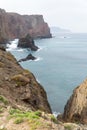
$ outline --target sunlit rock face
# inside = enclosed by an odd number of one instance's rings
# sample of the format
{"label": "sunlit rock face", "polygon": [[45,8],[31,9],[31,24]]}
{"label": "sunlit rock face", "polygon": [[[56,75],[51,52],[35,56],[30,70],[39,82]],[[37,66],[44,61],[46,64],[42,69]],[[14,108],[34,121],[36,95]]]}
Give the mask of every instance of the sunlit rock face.
{"label": "sunlit rock face", "polygon": [[74,90],[72,95],[68,101],[66,105],[64,110],[63,119],[66,121],[80,122],[86,124],[87,124],[87,78],[83,83]]}

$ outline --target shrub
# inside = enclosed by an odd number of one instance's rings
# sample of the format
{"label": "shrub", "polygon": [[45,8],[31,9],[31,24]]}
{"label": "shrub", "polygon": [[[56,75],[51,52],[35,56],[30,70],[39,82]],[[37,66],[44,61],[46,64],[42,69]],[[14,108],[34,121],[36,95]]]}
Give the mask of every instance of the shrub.
{"label": "shrub", "polygon": [[57,119],[53,116],[55,115],[51,115],[51,121],[55,122],[53,123],[58,123]]}
{"label": "shrub", "polygon": [[8,102],[6,98],[4,96],[0,95],[0,102],[4,103],[6,106],[8,103]]}
{"label": "shrub", "polygon": [[68,125],[64,126],[66,130],[72,130],[72,126]]}
{"label": "shrub", "polygon": [[23,122],[24,120],[21,118],[20,117],[16,118],[16,120],[14,122],[15,124],[19,124]]}

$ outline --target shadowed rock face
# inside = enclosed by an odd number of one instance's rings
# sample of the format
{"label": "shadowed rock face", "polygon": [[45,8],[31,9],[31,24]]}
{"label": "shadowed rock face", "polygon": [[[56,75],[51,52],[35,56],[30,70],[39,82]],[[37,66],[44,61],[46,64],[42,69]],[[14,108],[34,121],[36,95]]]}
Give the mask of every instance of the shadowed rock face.
{"label": "shadowed rock face", "polygon": [[51,113],[51,109],[47,100],[47,96],[46,93],[43,88],[36,80],[32,73],[27,70],[23,69],[17,62],[15,58],[8,52],[4,51],[6,50],[2,48],[0,50],[0,95],[3,95],[9,102],[12,107],[18,108],[22,108],[34,110],[38,110],[39,109],[44,111],[47,112]]}
{"label": "shadowed rock face", "polygon": [[23,38],[20,38],[18,43],[18,47],[27,48],[29,48],[33,51],[37,51],[38,49],[38,48],[34,43],[34,41],[32,37],[28,34]]}
{"label": "shadowed rock face", "polygon": [[37,58],[35,57],[31,54],[30,54],[25,58],[21,59],[17,62],[20,62],[30,60],[35,60]]}
{"label": "shadowed rock face", "polygon": [[33,38],[50,38],[51,36],[50,30],[47,23],[45,23],[42,15],[22,15],[15,13],[9,13],[5,12],[5,10],[0,9],[0,41],[2,41],[2,38],[6,39],[10,38],[8,39],[20,38],[25,36],[29,33]]}
{"label": "shadowed rock face", "polygon": [[68,101],[65,107],[63,117],[64,120],[67,121],[79,122],[87,124],[87,78],[82,84],[75,89],[72,95]]}

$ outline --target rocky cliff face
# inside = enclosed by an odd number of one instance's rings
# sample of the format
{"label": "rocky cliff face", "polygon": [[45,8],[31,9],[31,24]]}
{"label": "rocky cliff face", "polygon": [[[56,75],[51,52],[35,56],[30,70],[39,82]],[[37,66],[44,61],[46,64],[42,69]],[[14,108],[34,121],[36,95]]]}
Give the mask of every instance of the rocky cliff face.
{"label": "rocky cliff face", "polygon": [[24,37],[19,39],[18,43],[18,47],[27,48],[29,48],[33,51],[37,51],[38,49],[38,48],[35,44],[33,38],[28,34]]}
{"label": "rocky cliff face", "polygon": [[11,39],[23,37],[29,33],[33,38],[39,38],[37,37],[44,38],[50,38],[51,36],[50,30],[47,23],[45,23],[42,15],[22,15],[15,13],[8,13],[4,10],[0,9],[0,38],[2,38],[7,39],[7,38]]}
{"label": "rocky cliff face", "polygon": [[72,95],[68,101],[65,107],[65,108],[64,112],[63,117],[65,121],[74,121],[83,123],[87,124],[87,78],[82,84],[75,89]]}
{"label": "rocky cliff face", "polygon": [[14,57],[8,52],[4,51],[3,47],[2,50],[0,48],[0,95],[6,97],[12,107],[19,108],[20,108],[21,105],[21,109],[22,108],[34,110],[38,110],[39,109],[46,112],[51,113],[51,109],[47,100],[46,92],[45,92],[43,88],[36,80],[32,73],[31,73],[27,70],[25,70],[19,65]]}

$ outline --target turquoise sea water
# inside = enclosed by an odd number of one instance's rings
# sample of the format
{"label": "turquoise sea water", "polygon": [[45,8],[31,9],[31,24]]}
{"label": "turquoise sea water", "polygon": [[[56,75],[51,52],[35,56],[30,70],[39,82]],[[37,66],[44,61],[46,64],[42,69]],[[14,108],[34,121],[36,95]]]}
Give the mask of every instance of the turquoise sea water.
{"label": "turquoise sea water", "polygon": [[12,52],[12,53],[17,59],[18,60],[25,57],[30,53],[32,53],[38,59],[35,61],[31,61],[21,62],[21,65],[25,68],[29,69],[36,77],[38,81],[42,84],[45,89],[47,93],[48,99],[53,111],[59,112],[63,112],[64,106],[72,93],[74,88],[80,84],[86,78],[87,74],[87,34],[64,34],[54,33],[55,37],[54,37],[50,39],[43,39],[35,40],[35,44],[41,48],[36,52],[30,52],[29,50],[25,49],[20,49],[16,47],[16,45],[17,41],[12,42],[12,44],[10,45],[8,50]]}

